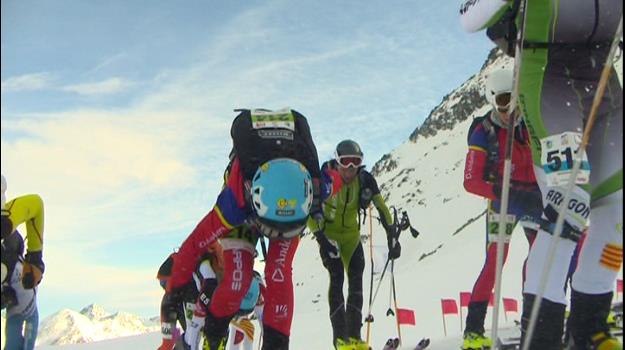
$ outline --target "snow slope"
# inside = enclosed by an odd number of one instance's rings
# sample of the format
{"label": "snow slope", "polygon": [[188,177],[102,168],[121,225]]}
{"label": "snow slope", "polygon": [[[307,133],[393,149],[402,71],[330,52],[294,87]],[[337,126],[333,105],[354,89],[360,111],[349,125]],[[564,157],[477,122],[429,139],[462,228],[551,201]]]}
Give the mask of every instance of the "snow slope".
{"label": "snow slope", "polygon": [[[482,102],[473,97],[485,73],[495,65],[504,64],[501,58],[491,57],[490,65],[446,97],[424,125],[407,141],[376,164],[376,175],[388,204],[408,211],[413,225],[421,234],[416,240],[406,233],[401,237],[402,255],[394,267],[399,307],[415,310],[417,323],[414,327],[402,326],[401,333],[407,350],[422,337],[431,337],[431,350],[457,349],[461,342],[461,317],[448,316],[446,320],[447,335],[444,334],[440,298],[458,298],[460,291],[470,291],[483,263],[485,237],[483,212],[487,202],[465,192],[462,186],[464,159],[466,152],[466,133],[472,116],[485,112]],[[294,279],[296,303],[291,338],[291,350],[331,349],[331,329],[328,314],[327,296],[328,278],[319,258],[316,243],[308,236],[303,238],[294,263]],[[513,235],[509,258],[503,274],[502,296],[515,298],[521,303],[521,269],[528,247],[521,229],[517,228]],[[371,329],[371,343],[374,349],[381,349],[387,338],[396,335],[397,329],[393,318],[385,316],[389,305],[389,279],[385,278],[372,310],[375,320]],[[160,342],[158,331],[141,335],[101,341],[88,344],[65,345],[62,349],[98,350],[103,349],[155,349]],[[374,222],[373,228],[374,258],[378,272],[385,258],[386,244],[381,226]],[[369,246],[365,244],[366,262],[364,283],[365,315],[369,294]],[[511,326],[520,315],[512,313],[505,318],[500,314],[500,325]],[[38,346],[38,350],[57,349],[57,346]],[[457,106],[464,105],[462,117],[458,117]],[[361,231],[362,236],[368,234],[370,228],[365,225]],[[490,326],[491,319],[489,311],[486,327]],[[378,283],[378,273],[374,278],[374,284]],[[622,67],[620,62],[618,71],[622,75]],[[366,324],[362,334],[366,336]]]}

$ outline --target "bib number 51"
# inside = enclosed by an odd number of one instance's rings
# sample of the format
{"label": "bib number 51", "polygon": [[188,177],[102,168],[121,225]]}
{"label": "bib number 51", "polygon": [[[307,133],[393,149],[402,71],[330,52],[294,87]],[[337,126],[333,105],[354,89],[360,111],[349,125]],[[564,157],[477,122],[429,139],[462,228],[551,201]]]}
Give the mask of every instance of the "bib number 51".
{"label": "bib number 51", "polygon": [[[563,186],[568,182],[581,141],[582,137],[582,133],[570,132],[566,132],[561,134],[551,136],[541,139],[542,152],[541,153],[541,164],[546,176],[548,186]],[[581,165],[575,180],[577,184],[585,184],[589,182],[590,166],[585,152],[581,158]]]}

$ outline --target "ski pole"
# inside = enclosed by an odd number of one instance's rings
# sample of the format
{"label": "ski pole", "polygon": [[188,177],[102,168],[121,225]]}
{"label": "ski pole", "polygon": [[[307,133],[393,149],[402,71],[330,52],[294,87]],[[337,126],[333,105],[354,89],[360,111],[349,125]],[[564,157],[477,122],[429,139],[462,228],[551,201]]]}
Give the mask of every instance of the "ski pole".
{"label": "ski pole", "polygon": [[399,340],[399,344],[401,347],[402,342],[402,338],[401,333],[399,315],[397,306],[396,287],[394,276],[394,259],[391,264],[391,274],[392,288],[392,292],[394,304],[398,336]]}
{"label": "ski pole", "polygon": [[409,229],[413,237],[416,238],[418,237],[420,233],[411,225],[410,220],[406,211],[404,210],[402,213],[402,218],[400,222],[400,230],[403,231]]}
{"label": "ski pole", "polygon": [[503,173],[503,180],[499,215],[500,219],[497,237],[496,262],[493,315],[491,333],[491,339],[496,342],[498,335],[498,322],[500,302],[502,271],[503,266],[504,244],[504,235],[507,234],[507,216],[511,173],[512,145],[514,138],[514,129],[516,109],[517,98],[519,91],[519,80],[521,60],[521,52],[523,40],[523,33],[526,9],[526,0],[516,0],[513,6],[523,14],[523,27],[518,31],[515,56],[513,91],[511,95],[510,112],[507,128],[504,168]]}
{"label": "ski pole", "polygon": [[[374,294],[373,293],[373,298],[371,302],[371,306],[375,301],[375,298],[376,300],[380,288],[383,281],[384,276],[387,269],[390,261],[391,261],[390,256],[387,256],[387,258],[379,281]],[[392,208],[394,212],[394,222],[397,222],[397,211],[395,207],[392,207]],[[399,238],[399,233],[401,232],[397,232],[397,241]]]}
{"label": "ski pole", "polygon": [[389,304],[386,314],[386,316],[395,316],[395,313],[392,308],[392,296],[393,298],[392,291],[393,281],[392,279],[393,275],[393,271],[394,261],[391,261],[391,267],[390,274],[391,278],[389,280],[389,299],[388,306]]}
{"label": "ski pole", "polygon": [[530,319],[526,333],[526,338],[524,341],[523,350],[528,350],[532,339],[538,317],[540,307],[545,291],[548,278],[554,261],[554,257],[557,246],[562,238],[561,233],[564,223],[564,213],[570,198],[578,173],[580,169],[584,153],[589,141],[592,128],[596,119],[598,109],[604,94],[612,68],[612,63],[622,35],[622,16],[621,17],[609,53],[602,71],[595,95],[593,101],[580,145],[573,162],[573,166],[568,180],[563,200],[558,212],[555,228],[550,240],[550,244],[547,257],[547,263],[542,273],[540,281],[539,288],[532,307]]}
{"label": "ski pole", "polygon": [[[417,238],[420,234],[420,232],[412,226],[410,220],[406,211],[402,211],[402,217],[401,221],[398,222],[399,231],[403,231],[410,230],[411,234],[414,238]],[[384,226],[384,223],[382,223],[382,219],[378,216],[374,216],[375,219]],[[371,213],[370,216],[371,218]]]}
{"label": "ski pole", "polygon": [[512,143],[514,139],[514,130],[515,116],[511,115],[508,122],[507,129],[506,154],[504,164],[504,168],[502,192],[499,215],[500,215],[497,235],[496,260],[496,268],[494,292],[494,299],[492,327],[492,339],[496,342],[497,336],[498,322],[500,302],[501,286],[504,253],[505,237],[508,233],[508,222],[507,217],[511,171]]}
{"label": "ski pole", "polygon": [[376,299],[381,285],[386,271],[389,264],[390,260],[391,259],[387,258],[381,275],[380,280],[377,285],[375,293],[373,294],[372,305],[375,301],[375,299]]}
{"label": "ski pole", "polygon": [[372,224],[371,205],[368,209],[369,213],[369,240],[370,262],[370,278],[369,299],[368,312],[365,321],[367,324],[366,341],[368,345],[370,341],[370,336],[371,324],[374,320],[371,313],[372,303],[373,280],[374,264],[373,253]]}

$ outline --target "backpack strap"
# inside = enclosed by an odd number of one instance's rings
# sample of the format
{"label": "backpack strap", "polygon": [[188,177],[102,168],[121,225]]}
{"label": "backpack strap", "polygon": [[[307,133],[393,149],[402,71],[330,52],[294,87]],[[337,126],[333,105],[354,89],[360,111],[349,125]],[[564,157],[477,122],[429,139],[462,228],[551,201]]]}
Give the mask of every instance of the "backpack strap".
{"label": "backpack strap", "polygon": [[482,120],[482,124],[487,134],[487,139],[488,143],[487,150],[487,154],[486,171],[484,176],[487,181],[491,180],[494,175],[494,170],[497,163],[499,159],[499,144],[497,128],[495,126],[489,118],[485,118]]}
{"label": "backpack strap", "polygon": [[[372,175],[366,170],[364,166],[361,166],[358,171],[359,189],[359,222],[361,222],[361,226],[365,222],[367,214],[367,210],[371,204],[373,196],[379,192],[376,182]],[[360,220],[362,211],[362,221]]]}
{"label": "backpack strap", "polygon": [[514,58],[516,40],[517,40],[518,29],[516,25],[516,19],[518,15],[521,3],[521,2],[526,0],[514,0],[511,11],[507,14],[508,18],[507,17],[509,27],[509,31],[507,52]]}
{"label": "backpack strap", "polygon": [[261,251],[263,255],[263,261],[266,261],[268,253],[267,247],[264,236],[263,235],[259,235],[259,239],[261,244]]}

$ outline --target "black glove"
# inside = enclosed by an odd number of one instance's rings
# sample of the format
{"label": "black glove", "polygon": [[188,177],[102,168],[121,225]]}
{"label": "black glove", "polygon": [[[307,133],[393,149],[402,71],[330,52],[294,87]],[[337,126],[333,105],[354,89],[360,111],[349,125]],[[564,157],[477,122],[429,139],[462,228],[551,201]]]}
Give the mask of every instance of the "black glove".
{"label": "black glove", "polygon": [[398,240],[399,234],[398,228],[396,224],[388,225],[387,236],[387,242],[389,251],[388,254],[389,259],[393,260],[399,258],[401,254],[401,246]]}
{"label": "black glove", "polygon": [[316,231],[314,235],[320,247],[320,251],[328,256],[333,259],[337,259],[340,258],[338,243],[333,240],[329,240],[322,231]]}
{"label": "black glove", "polygon": [[395,243],[393,247],[392,246],[391,248],[389,244],[389,251],[388,255],[389,259],[393,260],[399,258],[401,254],[401,246],[399,242],[400,241],[395,241]]}
{"label": "black glove", "polygon": [[27,252],[24,262],[23,269],[22,284],[25,289],[32,289],[38,285],[42,281],[42,276],[45,270],[45,266],[42,260],[42,250],[37,252]]}
{"label": "black glove", "polygon": [[1,309],[6,309],[4,308],[10,307],[17,304],[18,303],[15,290],[9,286],[5,286],[2,290],[0,301],[1,305]]}
{"label": "black glove", "polygon": [[170,323],[175,323],[178,317],[178,311],[182,301],[182,295],[176,291],[172,291],[163,295],[161,302],[161,318],[163,322]]}

